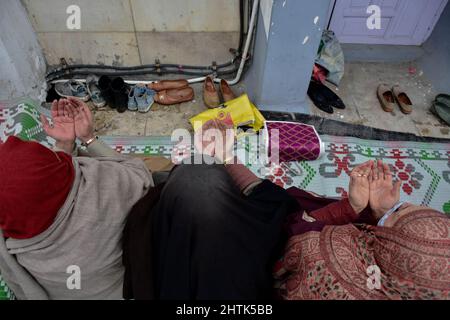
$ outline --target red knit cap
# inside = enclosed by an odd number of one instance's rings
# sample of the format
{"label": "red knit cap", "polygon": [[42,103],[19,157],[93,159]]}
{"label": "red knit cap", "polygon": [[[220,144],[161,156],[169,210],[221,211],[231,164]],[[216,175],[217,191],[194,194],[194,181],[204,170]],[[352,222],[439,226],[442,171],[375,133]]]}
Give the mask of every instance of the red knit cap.
{"label": "red knit cap", "polygon": [[16,137],[11,136],[4,144],[0,144],[0,228],[5,236],[17,239],[25,239],[33,237],[45,231],[53,222],[59,210],[64,203],[71,189],[75,176],[75,172],[71,156],[63,152],[55,152],[35,142],[25,142]]}

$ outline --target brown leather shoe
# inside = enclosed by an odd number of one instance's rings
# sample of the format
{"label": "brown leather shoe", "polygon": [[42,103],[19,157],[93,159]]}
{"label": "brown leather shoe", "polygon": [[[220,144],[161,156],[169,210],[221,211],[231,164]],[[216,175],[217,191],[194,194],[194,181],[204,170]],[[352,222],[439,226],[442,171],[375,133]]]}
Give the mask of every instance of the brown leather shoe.
{"label": "brown leather shoe", "polygon": [[226,80],[222,79],[221,78],[220,85],[220,89],[224,102],[226,102],[232,100],[236,98],[236,96],[232,90],[231,89]]}
{"label": "brown leather shoe", "polygon": [[384,111],[388,112],[392,112],[394,109],[395,103],[395,99],[393,93],[390,88],[385,84],[380,84],[377,90],[377,95],[381,105]]}
{"label": "brown leather shoe", "polygon": [[160,91],[156,93],[154,97],[154,101],[162,105],[171,105],[189,101],[193,100],[194,96],[194,90],[190,87],[183,87],[185,88],[177,89],[172,89]]}
{"label": "brown leather shoe", "polygon": [[169,90],[172,89],[180,89],[188,86],[189,84],[187,80],[185,79],[180,79],[178,80],[165,80],[153,82],[148,84],[147,87],[155,91]]}
{"label": "brown leather shoe", "polygon": [[393,94],[399,105],[401,110],[404,114],[410,114],[412,111],[412,107],[413,105],[410,99],[402,89],[397,85],[392,88],[392,90]]}
{"label": "brown leather shoe", "polygon": [[209,76],[205,78],[203,89],[203,98],[205,105],[209,108],[215,108],[219,106],[220,104],[220,100],[219,95],[214,85],[213,79]]}

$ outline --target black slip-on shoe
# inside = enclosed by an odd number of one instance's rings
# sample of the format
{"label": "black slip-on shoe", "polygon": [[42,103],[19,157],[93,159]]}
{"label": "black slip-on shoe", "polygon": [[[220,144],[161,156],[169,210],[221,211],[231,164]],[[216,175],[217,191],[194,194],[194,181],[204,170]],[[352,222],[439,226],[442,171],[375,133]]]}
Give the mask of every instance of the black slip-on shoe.
{"label": "black slip-on shoe", "polygon": [[322,94],[327,100],[332,107],[339,109],[345,109],[346,107],[342,100],[329,88],[326,86],[320,83],[318,83],[318,90],[320,90]]}
{"label": "black slip-on shoe", "polygon": [[98,83],[98,87],[101,93],[101,95],[104,99],[105,100],[107,105],[111,108],[115,108],[116,107],[111,86],[112,79],[108,76],[104,76],[104,75],[99,78]]}
{"label": "black slip-on shoe", "polygon": [[322,85],[314,81],[311,81],[307,92],[308,95],[316,107],[325,112],[330,114],[334,113],[334,111],[331,104],[328,99],[327,99],[323,93],[323,91],[321,88]]}
{"label": "black slip-on shoe", "polygon": [[121,77],[117,77],[112,80],[110,86],[112,91],[115,107],[116,107],[118,112],[121,113],[125,112],[128,108],[128,100],[129,88],[128,86]]}

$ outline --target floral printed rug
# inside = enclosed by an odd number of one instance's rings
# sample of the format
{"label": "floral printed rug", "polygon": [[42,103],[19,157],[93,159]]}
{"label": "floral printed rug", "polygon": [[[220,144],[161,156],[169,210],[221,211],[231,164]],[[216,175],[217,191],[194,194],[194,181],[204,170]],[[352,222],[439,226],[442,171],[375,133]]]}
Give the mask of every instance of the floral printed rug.
{"label": "floral printed rug", "polygon": [[[325,144],[325,153],[319,160],[294,162],[271,166],[259,164],[254,158],[257,142],[251,141],[257,137],[246,137],[238,141],[237,152],[239,158],[258,176],[269,179],[280,186],[287,188],[294,186],[329,197],[347,197],[349,175],[354,166],[366,161],[380,159],[389,164],[395,179],[402,181],[401,191],[401,199],[412,203],[431,207],[450,215],[450,144],[411,142],[390,142],[366,140],[354,138],[323,135],[321,137]],[[184,147],[174,146],[169,137],[101,137],[105,142],[120,153],[129,154],[163,155],[169,157],[185,152]]]}
{"label": "floral printed rug", "polygon": [[[261,177],[266,178],[281,186],[286,188],[294,186],[314,192],[329,197],[342,197],[347,195],[349,174],[353,167],[370,159],[381,159],[390,165],[395,178],[402,181],[401,194],[402,200],[431,207],[450,215],[450,144],[413,142],[391,142],[364,140],[354,138],[322,135],[321,137],[325,144],[325,153],[318,161],[296,162],[270,166],[261,164],[256,161],[257,148],[256,137],[246,137],[239,140],[237,144],[237,153],[241,160],[254,172]],[[0,104],[0,142],[4,142],[8,136],[15,135],[27,140],[36,140],[48,146],[52,145],[54,141],[46,136],[40,124],[38,107],[31,101],[23,101],[14,106],[6,108]],[[102,138],[105,142],[120,153],[129,154],[163,155],[169,157],[185,152],[188,147],[176,146],[169,137],[118,137],[110,136]],[[10,299],[14,296],[3,281],[0,274],[0,299]]]}

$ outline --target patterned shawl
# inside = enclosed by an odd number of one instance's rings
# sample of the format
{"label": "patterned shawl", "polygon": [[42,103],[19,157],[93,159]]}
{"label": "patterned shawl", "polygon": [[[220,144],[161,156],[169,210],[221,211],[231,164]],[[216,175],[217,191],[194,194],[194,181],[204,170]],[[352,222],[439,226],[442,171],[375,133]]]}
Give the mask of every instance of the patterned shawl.
{"label": "patterned shawl", "polygon": [[275,276],[278,280],[278,293],[282,299],[432,299],[450,299],[450,219],[444,215],[433,210],[425,209],[412,212],[400,218],[392,228],[362,225],[326,226],[321,232],[313,231],[290,238],[283,258],[279,263]]}

